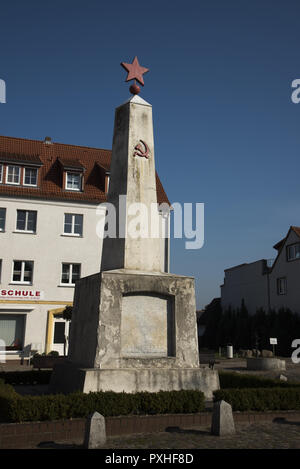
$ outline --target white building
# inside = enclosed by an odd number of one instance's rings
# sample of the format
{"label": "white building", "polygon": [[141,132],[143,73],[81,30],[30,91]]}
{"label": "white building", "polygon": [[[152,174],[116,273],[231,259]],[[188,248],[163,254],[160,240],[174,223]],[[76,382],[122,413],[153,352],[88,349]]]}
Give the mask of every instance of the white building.
{"label": "white building", "polygon": [[285,238],[273,246],[277,251],[277,256],[274,262],[270,262],[264,259],[252,263],[239,265],[225,270],[225,274],[224,283],[221,287],[221,303],[224,311],[229,307],[236,309],[240,307],[243,298],[249,313],[254,314],[258,308],[262,308],[267,312],[270,308],[277,311],[281,308],[288,308],[292,311],[300,314],[300,227],[291,226]]}
{"label": "white building", "polygon": [[[7,137],[0,137],[0,339],[6,348],[6,359],[18,359],[35,351],[48,353],[54,349],[61,354],[67,351],[68,322],[64,321],[61,316],[66,305],[72,305],[75,282],[78,278],[93,274],[100,271],[102,247],[102,239],[98,237],[96,230],[97,224],[101,223],[96,211],[99,204],[105,203],[108,185],[111,151],[107,150],[53,143],[50,138],[40,141],[29,140]],[[161,218],[166,239],[161,239],[161,261],[162,271],[169,271],[169,219],[164,214]],[[169,203],[160,181],[157,176],[157,194],[159,203],[165,202]],[[105,204],[101,212],[105,214]]]}

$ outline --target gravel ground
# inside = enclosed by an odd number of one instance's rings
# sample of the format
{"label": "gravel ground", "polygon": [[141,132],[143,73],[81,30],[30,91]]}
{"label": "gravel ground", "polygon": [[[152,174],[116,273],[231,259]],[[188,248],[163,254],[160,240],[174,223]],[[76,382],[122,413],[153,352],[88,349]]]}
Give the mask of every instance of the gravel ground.
{"label": "gravel ground", "polygon": [[[300,422],[298,421],[280,419],[270,423],[244,424],[236,424],[236,435],[220,437],[214,436],[210,434],[210,430],[209,426],[186,428],[173,427],[164,432],[117,437],[108,438],[106,445],[101,449],[105,450],[132,449],[136,450],[147,449],[159,449],[170,450],[179,449],[183,450],[210,449],[300,449]],[[48,442],[38,446],[39,449],[82,449],[82,445],[78,442],[73,444],[61,442]]]}
{"label": "gravel ground", "polygon": [[116,449],[152,449],[156,448],[171,449],[293,449],[300,449],[300,422],[284,421],[280,423],[248,424],[242,424],[236,425],[236,434],[232,436],[222,437],[211,436],[209,427],[195,427],[187,429],[174,428],[172,431],[148,435],[144,434],[119,438],[111,438],[107,443],[105,448]]}

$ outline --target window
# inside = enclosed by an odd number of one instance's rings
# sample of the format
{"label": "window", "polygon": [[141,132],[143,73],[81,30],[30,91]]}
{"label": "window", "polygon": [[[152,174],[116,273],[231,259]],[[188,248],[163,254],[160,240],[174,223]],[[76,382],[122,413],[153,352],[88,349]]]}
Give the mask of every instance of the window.
{"label": "window", "polygon": [[0,208],[0,231],[4,231],[5,229],[6,212],[6,208]]}
{"label": "window", "polygon": [[66,189],[71,190],[80,191],[81,189],[81,181],[82,175],[78,173],[67,172],[66,175]]}
{"label": "window", "polygon": [[0,164],[0,184],[2,182],[3,176],[3,166],[4,165]]}
{"label": "window", "polygon": [[76,281],[80,278],[81,266],[81,264],[73,264],[63,263],[62,266],[62,271],[61,284],[63,284],[74,285]]}
{"label": "window", "polygon": [[65,330],[66,326],[65,322],[60,322],[56,321],[55,324],[54,329],[53,344],[64,344],[65,342],[66,337],[65,336]]}
{"label": "window", "polygon": [[24,330],[24,315],[18,314],[20,315],[10,314],[0,314],[0,340],[4,341],[6,350],[21,350],[23,346]]}
{"label": "window", "polygon": [[38,170],[35,168],[25,168],[24,171],[23,185],[33,186],[37,186],[37,180]]}
{"label": "window", "polygon": [[17,211],[17,219],[16,228],[18,231],[22,231],[34,233],[36,232],[36,225],[37,213],[36,211],[18,210]]}
{"label": "window", "polygon": [[20,180],[21,168],[17,166],[8,165],[7,167],[6,182],[6,183],[11,184],[20,184]]}
{"label": "window", "polygon": [[285,295],[287,292],[287,281],[285,277],[281,278],[278,278],[277,281],[277,294],[280,295]]}
{"label": "window", "polygon": [[83,215],[75,214],[70,214],[66,213],[65,215],[64,222],[64,234],[70,235],[81,236],[82,236],[83,226]]}
{"label": "window", "polygon": [[295,243],[295,244],[287,246],[287,260],[289,261],[293,260],[300,259],[300,243]]}
{"label": "window", "polygon": [[33,261],[23,261],[17,260],[13,262],[13,273],[12,282],[17,283],[30,284],[32,283],[33,273]]}

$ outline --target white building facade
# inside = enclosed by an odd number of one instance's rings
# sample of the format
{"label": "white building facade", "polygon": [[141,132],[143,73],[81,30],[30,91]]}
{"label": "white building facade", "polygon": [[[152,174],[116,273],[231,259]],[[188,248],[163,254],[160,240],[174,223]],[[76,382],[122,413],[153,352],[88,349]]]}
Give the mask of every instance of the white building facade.
{"label": "white building facade", "polygon": [[277,310],[284,308],[300,314],[300,227],[291,226],[286,237],[274,246],[277,251],[277,258],[271,263],[264,259],[252,263],[239,265],[225,270],[224,284],[221,287],[221,303],[224,311],[230,307],[235,310],[241,307],[242,299],[244,301],[249,313],[254,314],[260,307],[266,311],[271,310]]}
{"label": "white building facade", "polygon": [[[97,235],[104,229],[104,222],[105,202],[109,179],[110,151],[52,143],[49,138],[44,141],[37,141],[0,137],[0,345],[5,348],[6,360],[18,360],[23,357],[28,357],[36,351],[40,353],[58,352],[62,355],[67,353],[69,322],[62,319],[62,313],[67,305],[72,305],[76,279],[97,273],[100,269],[102,249],[102,238]],[[169,271],[169,216],[160,214],[164,233],[161,242],[161,261],[162,271]],[[168,202],[160,182],[157,177],[158,203]]]}

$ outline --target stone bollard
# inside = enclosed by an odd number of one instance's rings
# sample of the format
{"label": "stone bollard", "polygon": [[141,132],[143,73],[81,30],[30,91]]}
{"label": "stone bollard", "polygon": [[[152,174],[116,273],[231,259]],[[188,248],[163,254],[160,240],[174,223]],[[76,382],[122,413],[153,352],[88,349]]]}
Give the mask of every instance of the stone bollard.
{"label": "stone bollard", "polygon": [[84,448],[89,449],[94,449],[101,448],[106,442],[106,434],[105,419],[102,415],[97,412],[95,412],[88,416],[86,423],[84,443]]}
{"label": "stone bollard", "polygon": [[232,408],[230,404],[222,400],[214,403],[212,419],[211,432],[213,435],[222,436],[228,435],[235,434],[235,428],[232,410]]}
{"label": "stone bollard", "polygon": [[280,374],[278,378],[279,380],[287,382],[288,380],[289,379],[285,376],[286,375]]}

